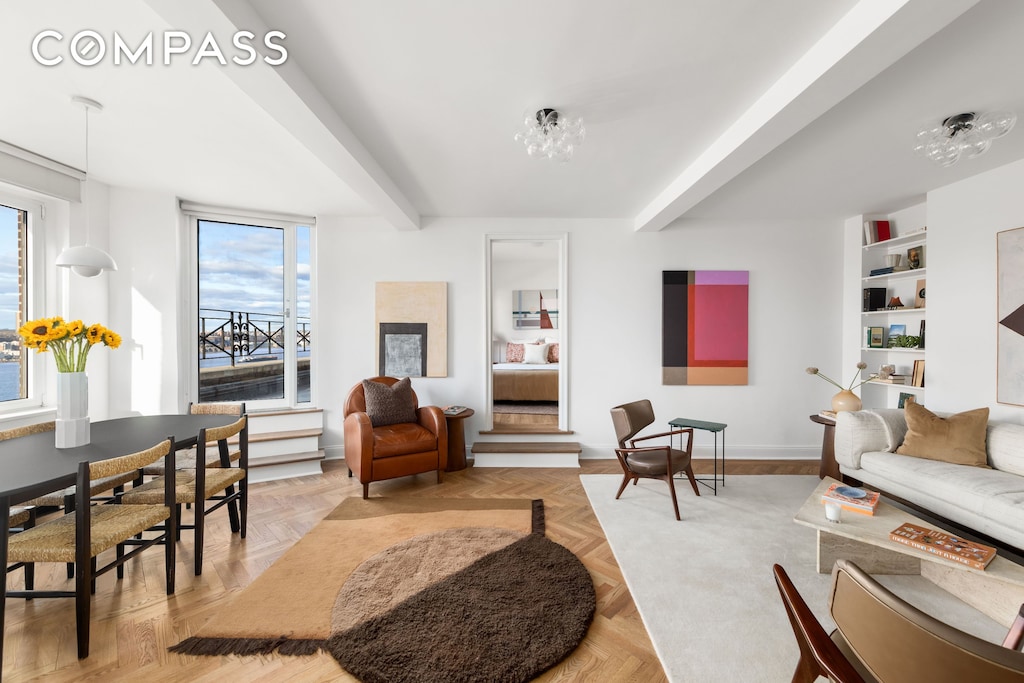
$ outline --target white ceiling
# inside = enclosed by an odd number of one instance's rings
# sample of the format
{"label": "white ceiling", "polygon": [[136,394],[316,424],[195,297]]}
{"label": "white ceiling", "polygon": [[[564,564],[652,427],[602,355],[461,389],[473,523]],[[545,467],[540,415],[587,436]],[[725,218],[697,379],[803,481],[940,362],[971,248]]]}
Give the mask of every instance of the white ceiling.
{"label": "white ceiling", "polygon": [[[160,190],[193,201],[298,214],[382,215],[399,229],[418,228],[421,216],[578,217],[624,218],[645,231],[693,218],[842,218],[859,213],[894,210],[919,201],[928,190],[1024,156],[1024,132],[1015,130],[986,155],[942,170],[909,152],[918,126],[961,111],[1011,109],[1024,115],[1024,93],[1017,70],[1024,61],[1024,4],[1013,0],[645,0],[477,1],[271,0],[105,0],[101,2],[1,0],[0,52],[6,94],[0,112],[0,139],[73,166],[84,167],[83,113],[69,99],[80,94],[103,102],[105,111],[91,119],[90,175],[112,185]],[[197,42],[210,30],[229,54],[234,30],[282,30],[290,57],[283,67],[192,64],[187,56],[149,66],[121,64],[39,66],[30,55],[30,42],[43,28],[60,30],[66,41],[46,48],[66,56],[71,35],[88,27],[112,41],[114,31],[135,45],[148,31],[184,30]],[[568,165],[530,159],[512,137],[526,112],[551,106],[584,119],[588,137]]]}

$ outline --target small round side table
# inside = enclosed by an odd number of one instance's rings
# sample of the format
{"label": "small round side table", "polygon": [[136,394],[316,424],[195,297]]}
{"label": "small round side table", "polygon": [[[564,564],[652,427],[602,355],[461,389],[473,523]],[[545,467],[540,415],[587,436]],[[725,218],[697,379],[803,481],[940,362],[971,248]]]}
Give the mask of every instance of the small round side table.
{"label": "small round side table", "polygon": [[476,413],[473,409],[468,408],[454,415],[445,415],[448,434],[448,457],[446,469],[447,472],[462,470],[467,467],[465,438],[463,421]]}
{"label": "small round side table", "polygon": [[839,469],[835,456],[834,443],[836,422],[832,419],[818,415],[809,416],[811,421],[824,426],[823,440],[822,445],[821,458],[819,470],[819,478],[823,478],[829,476],[838,480],[842,481],[842,475]]}

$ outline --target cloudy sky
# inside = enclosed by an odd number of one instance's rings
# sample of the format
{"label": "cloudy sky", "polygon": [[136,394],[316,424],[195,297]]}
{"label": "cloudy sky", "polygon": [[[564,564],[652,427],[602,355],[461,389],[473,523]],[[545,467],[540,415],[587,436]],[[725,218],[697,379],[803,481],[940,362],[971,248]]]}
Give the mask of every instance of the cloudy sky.
{"label": "cloudy sky", "polygon": [[[284,230],[206,221],[199,221],[200,308],[281,314],[283,307],[284,289],[283,278]],[[309,229],[300,229],[298,233],[298,300],[296,308],[297,317],[309,317]]]}
{"label": "cloudy sky", "polygon": [[[206,308],[280,314],[283,307],[283,230],[201,221],[199,246],[200,270],[200,306]],[[18,296],[17,285],[17,211],[0,205],[0,300],[0,330],[15,327]],[[309,229],[303,228],[298,231],[298,301],[296,307],[296,317],[309,317],[309,280],[310,274]]]}

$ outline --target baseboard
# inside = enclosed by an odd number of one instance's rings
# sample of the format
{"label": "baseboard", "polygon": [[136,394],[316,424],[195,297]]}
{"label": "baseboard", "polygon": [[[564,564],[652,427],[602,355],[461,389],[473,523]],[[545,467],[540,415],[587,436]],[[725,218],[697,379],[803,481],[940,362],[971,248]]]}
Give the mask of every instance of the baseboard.
{"label": "baseboard", "polygon": [[[807,446],[756,446],[727,444],[725,451],[727,459],[772,460],[818,460],[821,456],[821,445]],[[598,459],[603,460],[615,458],[614,445],[590,446],[584,444],[580,459]],[[714,455],[714,445],[702,445],[694,445],[693,458],[698,459],[712,459]],[[721,441],[718,446],[719,459],[723,456]]]}

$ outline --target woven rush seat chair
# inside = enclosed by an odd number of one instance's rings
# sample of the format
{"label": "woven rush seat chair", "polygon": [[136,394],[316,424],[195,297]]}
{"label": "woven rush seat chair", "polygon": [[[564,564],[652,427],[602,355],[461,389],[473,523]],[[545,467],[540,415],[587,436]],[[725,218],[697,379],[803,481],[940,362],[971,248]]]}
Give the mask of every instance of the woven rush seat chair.
{"label": "woven rush seat chair", "polygon": [[[615,498],[619,498],[631,480],[635,485],[640,478],[652,478],[664,480],[668,483],[676,519],[681,520],[673,476],[681,472],[686,474],[696,496],[700,495],[691,465],[693,434],[692,428],[679,429],[640,437],[635,435],[656,421],[651,401],[645,399],[620,405],[611,409],[611,415],[619,447],[615,451],[624,476]],[[687,439],[685,448],[672,448],[671,437],[686,435]],[[654,446],[637,446],[637,443],[661,438],[668,439],[668,443]]]}
{"label": "woven rush seat chair", "polygon": [[[246,537],[247,506],[248,431],[246,415],[242,415],[238,420],[226,426],[200,430],[197,447],[198,461],[205,462],[212,443],[219,454],[217,465],[174,471],[174,479],[161,475],[125,493],[119,500],[125,506],[153,504],[160,499],[166,482],[172,480],[174,488],[173,500],[176,531],[180,534],[180,529],[192,529],[194,533],[194,575],[201,575],[206,516],[222,506],[227,506],[232,533],[239,533],[242,539]],[[239,455],[237,462],[231,462],[227,450],[228,440],[238,435]],[[194,522],[186,525],[181,522],[183,504],[194,505]],[[212,501],[208,507],[205,501]]]}
{"label": "woven rush seat chair", "polygon": [[[245,413],[245,403],[198,403],[190,402],[187,410],[187,414],[198,415],[227,415],[239,417]],[[226,440],[223,444],[219,444],[216,451],[208,450],[206,467],[219,467],[222,459],[222,454],[226,451],[229,461],[236,462],[240,459],[241,453],[239,449],[231,450]],[[176,456],[176,467],[180,470],[191,470],[196,468],[196,448],[194,447],[186,451],[178,452]],[[157,463],[144,469],[144,474],[156,476],[164,474],[162,463]]]}
{"label": "woven rush seat chair", "polygon": [[[91,505],[87,493],[89,480],[125,473],[137,474],[145,466],[163,457],[166,466],[173,468],[173,439],[170,438],[146,450],[93,463],[83,462],[78,467],[74,513],[58,516],[8,537],[8,561],[28,565],[40,562],[75,563],[75,590],[5,590],[4,598],[76,598],[77,649],[79,659],[88,657],[91,596],[95,591],[95,578],[115,568],[119,579],[123,578],[125,562],[148,548],[175,536],[175,521],[169,501],[173,499],[173,488],[168,485],[155,504],[129,507],[115,504]],[[175,577],[175,545],[165,542],[165,578],[167,594],[173,594]],[[116,550],[115,558],[103,566],[98,566],[97,556],[112,548]],[[140,534],[160,528],[158,533],[149,538],[138,538]],[[129,552],[125,552],[126,546],[134,546]]]}

